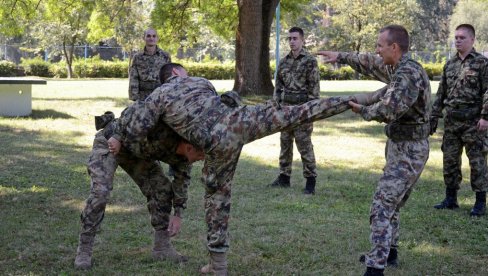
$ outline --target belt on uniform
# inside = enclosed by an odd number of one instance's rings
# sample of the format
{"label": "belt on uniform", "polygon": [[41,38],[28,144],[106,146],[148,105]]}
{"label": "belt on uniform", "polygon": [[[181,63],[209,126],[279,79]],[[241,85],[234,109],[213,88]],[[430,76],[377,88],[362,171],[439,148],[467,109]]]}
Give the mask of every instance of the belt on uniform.
{"label": "belt on uniform", "polygon": [[424,139],[428,137],[430,133],[430,122],[420,124],[389,124],[385,126],[385,133],[387,137],[396,142],[402,141],[419,140]]}
{"label": "belt on uniform", "polygon": [[285,91],[283,98],[283,102],[285,103],[292,104],[302,104],[306,102],[308,102],[308,93],[290,93]]}
{"label": "belt on uniform", "polygon": [[455,108],[448,108],[446,111],[446,115],[449,119],[454,120],[461,120],[459,121],[467,120],[471,120],[479,118],[481,115],[481,109],[479,106],[459,105]]}
{"label": "belt on uniform", "polygon": [[160,86],[160,83],[158,82],[140,81],[139,84],[139,90],[144,91],[151,91],[151,92],[155,89]]}

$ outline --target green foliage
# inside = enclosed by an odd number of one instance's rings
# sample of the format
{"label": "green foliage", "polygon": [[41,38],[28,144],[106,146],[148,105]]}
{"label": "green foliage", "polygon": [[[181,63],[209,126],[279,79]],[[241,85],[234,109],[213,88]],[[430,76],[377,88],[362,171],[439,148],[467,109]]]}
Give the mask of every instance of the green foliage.
{"label": "green foliage", "polygon": [[73,64],[74,76],[78,78],[128,78],[128,61],[123,61],[117,60],[113,61],[109,61],[101,60],[98,56],[93,58],[83,59],[77,59]]}
{"label": "green foliage", "polygon": [[16,76],[17,68],[15,64],[11,62],[7,61],[0,61],[0,77],[9,77]]}
{"label": "green foliage", "polygon": [[442,75],[444,64],[445,63],[425,63],[427,64],[422,64],[423,67],[426,71],[429,77],[429,79],[433,80],[435,78],[433,77],[438,77]]}
{"label": "green foliage", "polygon": [[216,63],[195,63],[191,62],[189,63],[184,63],[182,64],[188,71],[191,76],[196,76],[203,77],[209,79],[221,79],[223,80],[234,79],[235,75],[235,65],[231,63],[224,64]]}
{"label": "green foliage", "polygon": [[36,11],[39,1],[37,0],[2,0],[0,3],[0,34],[8,36],[13,36],[23,34],[26,29],[26,26],[29,20],[35,16]]}
{"label": "green foliage", "polygon": [[20,65],[24,70],[26,75],[31,76],[47,77],[51,77],[53,76],[51,71],[50,70],[51,63],[45,61],[39,57],[38,58],[28,59],[24,59],[23,57]]}

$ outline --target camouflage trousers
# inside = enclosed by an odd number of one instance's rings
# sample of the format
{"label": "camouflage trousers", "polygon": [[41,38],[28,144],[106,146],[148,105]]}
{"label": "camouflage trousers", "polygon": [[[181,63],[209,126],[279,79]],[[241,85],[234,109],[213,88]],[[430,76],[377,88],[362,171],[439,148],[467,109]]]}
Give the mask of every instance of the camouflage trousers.
{"label": "camouflage trousers", "polygon": [[305,123],[298,127],[288,131],[281,132],[280,139],[280,154],[279,158],[280,174],[282,174],[290,176],[292,171],[293,153],[293,145],[294,139],[301,157],[303,168],[303,175],[305,178],[310,177],[316,177],[316,162],[311,137],[313,130],[313,123]]}
{"label": "camouflage trousers", "polygon": [[113,188],[113,181],[115,172],[119,164],[126,171],[139,187],[141,191],[147,199],[147,207],[151,216],[151,223],[155,230],[164,230],[168,228],[170,215],[172,207],[172,202],[173,194],[170,180],[166,178],[162,170],[157,161],[139,159],[126,152],[122,151],[116,157],[109,151],[107,141],[100,130],[94,139],[92,151],[87,166],[88,172],[91,178],[91,183],[90,194],[88,198],[84,209],[81,214],[82,234],[89,235],[94,235],[99,228],[104,216],[107,203],[111,192]]}
{"label": "camouflage trousers", "polygon": [[[228,227],[231,204],[231,190],[235,171],[242,148],[246,144],[269,135],[282,131],[294,128],[302,124],[329,117],[336,114],[341,113],[349,109],[347,102],[350,98],[332,97],[325,99],[314,100],[298,106],[280,106],[271,101],[261,105],[251,106],[241,106],[234,108],[228,108],[218,120],[210,131],[212,138],[212,146],[206,150],[202,179],[206,187],[205,202],[205,217],[208,228],[207,239],[207,246],[210,252],[226,252],[229,246],[229,238]],[[202,129],[197,126],[190,125],[186,128]],[[184,133],[191,133],[187,129]],[[184,137],[191,141],[191,137]]]}
{"label": "camouflage trousers", "polygon": [[400,215],[400,208],[403,207],[414,187],[424,168],[429,156],[429,143],[427,139],[412,141],[407,141],[395,142],[388,139],[386,147],[386,164],[383,170],[383,174],[378,183],[373,199],[370,212],[370,223],[371,231],[370,240],[372,244],[372,250],[366,254],[365,262],[367,266],[382,269],[386,266],[387,259],[391,247],[398,247]]}
{"label": "camouflage trousers", "polygon": [[443,153],[443,169],[444,181],[447,188],[459,190],[462,179],[462,175],[461,168],[463,147],[466,149],[466,154],[469,160],[470,170],[470,180],[472,190],[476,192],[484,192],[488,191],[488,179],[487,154],[487,142],[486,132],[478,132],[476,128],[476,121],[453,121],[446,119],[445,131],[443,137],[442,149]]}

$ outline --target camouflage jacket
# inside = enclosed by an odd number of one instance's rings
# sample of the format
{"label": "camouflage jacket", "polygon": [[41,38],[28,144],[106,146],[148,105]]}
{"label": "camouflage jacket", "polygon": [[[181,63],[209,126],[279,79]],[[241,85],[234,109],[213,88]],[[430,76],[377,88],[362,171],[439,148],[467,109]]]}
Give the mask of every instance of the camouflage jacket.
{"label": "camouflage jacket", "polygon": [[476,108],[481,111],[481,115],[484,119],[488,119],[488,58],[478,53],[473,49],[463,61],[457,54],[445,64],[442,76],[433,106],[432,116],[437,117],[442,117],[442,111],[444,108],[451,109],[463,109],[466,107]]}
{"label": "camouflage jacket", "polygon": [[138,53],[134,55],[129,72],[129,100],[142,100],[162,83],[159,78],[159,73],[162,66],[171,62],[170,55],[157,47],[156,52],[152,55],[148,54],[145,47],[143,52]]}
{"label": "camouflage jacket", "polygon": [[177,77],[175,76],[168,79],[166,83],[157,88],[144,102],[140,101],[135,102],[127,108],[126,113],[130,114],[124,124],[119,127],[123,132],[118,130],[113,137],[121,141],[124,139],[137,142],[141,141],[146,137],[148,132],[156,128],[162,121],[166,122],[178,133],[192,144],[197,146],[203,149],[207,149],[210,145],[210,136],[208,133],[218,119],[222,111],[221,105],[224,105],[212,84],[207,80],[203,78],[191,77]]}
{"label": "camouflage jacket", "polygon": [[[276,91],[283,90],[281,97],[283,98],[285,93],[303,93],[308,95],[308,100],[316,99],[319,98],[320,88],[320,79],[318,65],[316,58],[303,48],[296,59],[294,58],[292,52],[285,56],[279,63],[277,76]],[[277,96],[275,92],[274,96],[276,100]]]}
{"label": "camouflage jacket", "polygon": [[364,107],[361,111],[361,116],[366,120],[374,120],[392,125],[424,125],[429,122],[429,118],[431,113],[431,94],[429,78],[427,74],[420,64],[404,55],[395,67],[384,65],[382,58],[375,55],[369,54],[339,53],[338,62],[348,64],[360,73],[373,77],[380,81],[387,83],[387,86],[375,92],[376,95],[371,95],[375,100],[374,104]]}
{"label": "camouflage jacket", "polygon": [[[187,192],[190,182],[191,165],[185,157],[176,154],[177,147],[182,138],[172,130],[168,125],[160,123],[155,128],[148,132],[146,137],[139,141],[134,141],[126,137],[121,140],[123,146],[122,150],[127,151],[136,157],[141,159],[158,160],[171,165],[174,170],[174,181],[172,181],[173,199],[173,207],[185,209],[188,196]],[[131,118],[133,110],[126,108],[122,113],[120,118],[116,119],[105,127],[103,131],[105,137],[114,137],[116,131],[121,130],[125,133],[123,125],[127,125],[127,120]]]}

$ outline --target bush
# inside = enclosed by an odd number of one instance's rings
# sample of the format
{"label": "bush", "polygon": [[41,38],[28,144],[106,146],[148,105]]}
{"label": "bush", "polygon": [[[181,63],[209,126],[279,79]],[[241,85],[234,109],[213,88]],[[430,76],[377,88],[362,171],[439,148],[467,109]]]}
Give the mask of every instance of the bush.
{"label": "bush", "polygon": [[17,75],[17,68],[15,64],[11,62],[7,61],[0,61],[0,77],[12,77]]}
{"label": "bush", "polygon": [[437,76],[441,76],[443,71],[444,63],[426,63],[428,64],[423,64],[423,67],[426,71],[428,75],[430,80],[432,80]]}
{"label": "bush", "polygon": [[51,63],[45,61],[39,57],[31,59],[26,59],[22,58],[20,66],[21,65],[25,71],[25,74],[28,76],[50,77],[52,77],[53,76],[50,70]]}
{"label": "bush", "polygon": [[209,79],[220,79],[224,80],[229,79],[234,79],[235,75],[235,65],[230,63],[226,64],[214,63],[181,63],[188,71],[189,75],[201,77]]}

